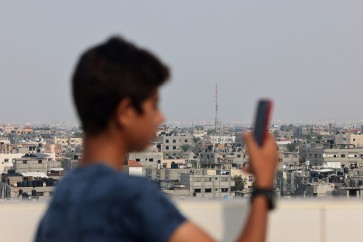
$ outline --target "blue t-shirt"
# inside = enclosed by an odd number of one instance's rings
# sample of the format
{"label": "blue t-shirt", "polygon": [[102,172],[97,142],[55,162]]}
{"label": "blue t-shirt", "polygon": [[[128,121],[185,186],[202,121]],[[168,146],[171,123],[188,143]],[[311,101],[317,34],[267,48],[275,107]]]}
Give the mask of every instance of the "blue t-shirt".
{"label": "blue t-shirt", "polygon": [[119,172],[103,164],[95,164],[85,167],[76,169],[64,177],[57,186],[51,202],[38,228],[35,240],[37,242],[45,242],[102,241],[113,242],[111,241],[153,241],[158,242],[167,241],[172,233],[184,222],[185,218],[156,186],[142,177],[134,177]]}

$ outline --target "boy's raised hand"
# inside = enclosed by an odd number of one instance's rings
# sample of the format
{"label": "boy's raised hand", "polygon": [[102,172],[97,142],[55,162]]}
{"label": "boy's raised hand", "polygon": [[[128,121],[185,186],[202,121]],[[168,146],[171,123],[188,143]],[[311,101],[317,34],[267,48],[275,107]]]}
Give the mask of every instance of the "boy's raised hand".
{"label": "boy's raised hand", "polygon": [[249,168],[245,169],[246,172],[252,173],[255,177],[255,187],[262,188],[272,188],[275,171],[278,159],[278,155],[277,148],[274,138],[272,134],[268,133],[262,147],[259,147],[254,138],[252,133],[245,133],[244,137],[249,155],[250,159],[249,163]]}

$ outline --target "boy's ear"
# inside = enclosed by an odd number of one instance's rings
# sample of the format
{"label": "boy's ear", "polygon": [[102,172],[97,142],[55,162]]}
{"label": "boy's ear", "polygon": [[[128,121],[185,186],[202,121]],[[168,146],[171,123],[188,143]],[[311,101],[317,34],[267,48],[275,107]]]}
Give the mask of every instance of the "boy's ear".
{"label": "boy's ear", "polygon": [[132,117],[133,117],[135,112],[134,107],[130,98],[124,98],[118,103],[116,111],[116,121],[119,127],[127,127],[132,121]]}

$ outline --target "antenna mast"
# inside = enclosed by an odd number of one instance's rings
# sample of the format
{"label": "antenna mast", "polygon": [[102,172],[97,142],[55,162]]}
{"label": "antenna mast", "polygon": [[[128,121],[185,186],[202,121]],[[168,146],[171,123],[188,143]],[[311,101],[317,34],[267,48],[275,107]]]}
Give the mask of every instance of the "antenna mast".
{"label": "antenna mast", "polygon": [[220,134],[219,133],[219,129],[218,124],[219,126],[218,115],[218,108],[219,110],[218,105],[218,84],[216,84],[215,87],[215,122],[214,126],[216,135]]}

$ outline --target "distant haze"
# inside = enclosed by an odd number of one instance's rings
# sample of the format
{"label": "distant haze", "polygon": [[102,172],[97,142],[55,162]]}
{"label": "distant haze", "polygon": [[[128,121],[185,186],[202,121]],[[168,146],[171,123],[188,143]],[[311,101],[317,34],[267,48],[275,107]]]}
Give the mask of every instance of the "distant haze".
{"label": "distant haze", "polygon": [[149,1],[75,1],[65,0],[56,2],[55,1],[1,1],[0,6],[0,111],[0,122],[19,121],[77,121],[70,95],[70,76],[80,53],[89,47],[103,41],[111,35],[118,34],[155,53],[172,68],[172,81],[163,88],[161,106],[169,120],[214,120],[214,89],[217,82],[219,87],[219,116],[221,120],[252,120],[256,101],[261,97],[269,97],[274,100],[275,106],[273,118],[277,120],[359,120],[363,118],[362,97],[363,81],[363,1],[310,0],[302,1]]}

